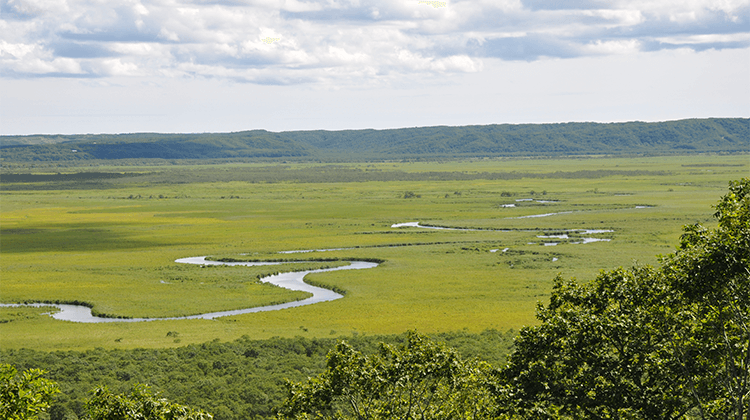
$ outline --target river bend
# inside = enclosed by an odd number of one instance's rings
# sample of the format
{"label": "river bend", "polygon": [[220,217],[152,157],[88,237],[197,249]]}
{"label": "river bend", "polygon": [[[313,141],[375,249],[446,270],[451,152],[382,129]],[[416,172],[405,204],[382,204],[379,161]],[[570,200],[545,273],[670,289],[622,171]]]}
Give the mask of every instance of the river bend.
{"label": "river bend", "polygon": [[[270,283],[286,289],[311,293],[311,297],[302,300],[272,305],[225,311],[213,312],[181,317],[149,318],[110,318],[94,316],[90,308],[86,306],[69,304],[34,303],[26,304],[0,304],[0,307],[56,307],[61,311],[49,314],[55,319],[72,322],[87,323],[140,322],[164,320],[199,319],[213,319],[221,317],[286,309],[339,299],[344,296],[331,290],[311,285],[304,282],[304,277],[308,274],[343,270],[364,269],[377,267],[377,263],[358,261],[350,261],[350,265],[331,268],[281,273],[261,278],[262,282]],[[190,257],[176,260],[177,263],[204,265],[253,266],[288,264],[293,262],[223,262],[206,260],[206,257]],[[475,231],[480,229],[455,228],[424,225],[417,222],[392,224],[391,228],[405,228],[412,227],[425,229],[471,231]],[[613,230],[579,229],[569,229],[565,231],[587,234],[609,233]],[[283,251],[279,253],[300,253],[352,249],[350,248],[324,249]],[[598,241],[606,241],[610,239],[583,238],[582,243],[586,243]],[[561,238],[568,235],[544,236],[538,238]],[[499,232],[510,232],[510,230],[493,230]],[[525,216],[527,217],[541,217],[546,215]],[[557,245],[557,243],[545,243],[545,245]]]}
{"label": "river bend", "polygon": [[[49,314],[54,318],[59,320],[83,323],[141,322],[163,320],[202,319],[212,319],[221,317],[277,310],[302,306],[339,299],[342,295],[331,290],[311,285],[304,282],[304,278],[307,274],[345,270],[375,268],[377,263],[358,261],[351,261],[349,265],[331,268],[281,273],[261,278],[262,282],[270,283],[289,290],[309,292],[312,296],[302,300],[278,304],[234,310],[207,313],[181,317],[151,318],[110,318],[94,316],[90,308],[82,305],[37,303],[27,304],[0,304],[0,307],[16,307],[23,306],[40,307],[49,306],[59,308],[59,312]],[[221,262],[208,260],[204,257],[181,258],[174,262],[187,264],[210,265],[251,266],[288,264],[293,262]]]}

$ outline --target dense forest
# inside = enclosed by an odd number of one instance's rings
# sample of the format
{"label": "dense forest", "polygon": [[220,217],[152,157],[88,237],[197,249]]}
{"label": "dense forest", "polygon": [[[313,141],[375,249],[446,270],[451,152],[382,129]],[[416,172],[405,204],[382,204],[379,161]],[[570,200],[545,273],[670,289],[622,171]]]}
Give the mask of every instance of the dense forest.
{"label": "dense forest", "polygon": [[331,161],[381,159],[469,157],[658,154],[713,152],[718,153],[745,152],[750,149],[750,119],[734,118],[710,118],[651,123],[639,122],[616,123],[510,124],[454,127],[443,126],[379,130],[307,131],[273,132],[257,130],[232,133],[168,134],[143,133],[131,134],[1,136],[2,162],[63,161],[77,162],[95,160],[130,159],[153,159],[172,160],[195,159],[266,160],[308,160]]}
{"label": "dense forest", "polygon": [[[13,364],[20,371],[37,368],[47,371],[43,376],[58,383],[62,392],[55,396],[48,412],[52,420],[83,418],[86,413],[86,403],[92,396],[91,392],[95,387],[106,386],[114,392],[123,393],[135,384],[147,384],[168,399],[208,411],[218,420],[268,419],[274,417],[276,410],[286,395],[286,380],[301,381],[323,372],[326,364],[326,353],[336,345],[337,338],[278,338],[266,340],[254,340],[246,337],[233,342],[213,342],[172,349],[159,349],[66,351],[50,352],[29,349],[13,350],[0,350],[0,362]],[[479,334],[458,332],[435,335],[435,339],[445,342],[467,357],[479,357],[495,365],[502,365],[512,344],[514,333],[489,330]],[[368,353],[374,353],[379,342],[398,344],[406,341],[406,334],[395,336],[345,336],[346,341]]]}

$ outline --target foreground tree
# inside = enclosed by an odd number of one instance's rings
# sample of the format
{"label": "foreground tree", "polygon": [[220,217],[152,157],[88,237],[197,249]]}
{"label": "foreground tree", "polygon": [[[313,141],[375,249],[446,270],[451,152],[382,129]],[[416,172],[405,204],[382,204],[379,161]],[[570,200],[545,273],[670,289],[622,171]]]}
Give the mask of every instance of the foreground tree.
{"label": "foreground tree", "polygon": [[673,347],[680,360],[699,414],[702,418],[721,419],[750,419],[750,179],[746,179],[730,183],[729,192],[718,203],[714,217],[718,219],[718,226],[714,231],[699,225],[686,227],[678,251],[663,259],[663,272],[669,284],[683,299],[681,316],[690,321],[680,323],[673,340]]}
{"label": "foreground tree", "polygon": [[406,419],[455,419],[488,418],[494,412],[491,388],[490,368],[488,364],[474,360],[462,360],[455,351],[413,332],[408,334],[407,341],[403,346],[398,347],[382,344],[378,353],[374,355],[363,355],[344,342],[340,342],[328,355],[328,367],[324,373],[301,384],[289,383],[289,395],[279,412],[279,417],[295,419],[383,419],[387,418]]}
{"label": "foreground tree", "polygon": [[143,385],[134,385],[129,395],[112,394],[106,387],[94,389],[94,395],[87,405],[91,420],[212,420],[213,416],[200,410],[196,410],[186,406],[170,402],[151,393],[148,387]]}
{"label": "foreground tree", "polygon": [[7,420],[34,420],[49,407],[53,395],[60,392],[57,384],[53,381],[43,378],[44,371],[37,369],[30,369],[19,374],[14,366],[7,364],[0,364],[0,418]]}
{"label": "foreground tree", "polygon": [[526,418],[557,418],[594,419],[611,418],[678,419],[692,408],[692,402],[684,390],[686,383],[681,378],[681,367],[671,354],[670,342],[672,318],[666,317],[671,299],[667,288],[655,269],[645,267],[632,270],[620,269],[602,273],[590,284],[580,285],[572,280],[556,279],[549,305],[538,309],[539,326],[522,329],[515,343],[515,349],[502,373],[507,385],[500,394],[502,412],[516,414]]}
{"label": "foreground tree", "polygon": [[499,388],[500,412],[531,418],[623,418],[664,419],[690,417],[739,420],[749,418],[750,376],[750,179],[730,183],[730,192],[717,204],[718,227],[713,231],[699,225],[686,227],[677,252],[661,259],[662,268],[641,267],[603,272],[590,284],[580,285],[572,280],[556,279],[549,305],[538,309],[539,326],[523,329],[516,341],[516,348],[502,374],[504,385]]}

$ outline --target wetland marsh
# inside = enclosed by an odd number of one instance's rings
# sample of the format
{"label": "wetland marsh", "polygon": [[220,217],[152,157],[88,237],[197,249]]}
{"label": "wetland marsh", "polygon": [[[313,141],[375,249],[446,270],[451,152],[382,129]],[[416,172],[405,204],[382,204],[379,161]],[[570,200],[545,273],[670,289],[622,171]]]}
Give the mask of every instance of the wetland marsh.
{"label": "wetland marsh", "polygon": [[[367,269],[377,267],[377,263],[361,261],[352,261],[347,264],[336,267],[310,270],[283,272],[259,278],[261,282],[271,284],[287,290],[300,291],[309,294],[306,298],[290,302],[232,310],[191,315],[179,317],[149,318],[119,318],[94,316],[90,307],[81,305],[42,303],[12,304],[0,304],[0,307],[56,307],[60,312],[53,312],[49,315],[56,320],[84,323],[139,322],[175,320],[206,319],[213,319],[222,317],[285,309],[325,302],[341,298],[344,296],[328,289],[311,285],[304,282],[304,278],[307,274],[346,270]],[[176,260],[175,263],[200,265],[201,267],[216,266],[256,266],[279,265],[281,262],[225,262],[208,260],[204,257],[190,257]],[[221,300],[221,295],[216,297]]]}
{"label": "wetland marsh", "polygon": [[[78,181],[47,179],[37,182],[2,180],[0,226],[2,246],[2,303],[44,302],[83,303],[100,316],[136,318],[170,318],[295,302],[309,295],[260,282],[260,278],[283,271],[317,269],[359,260],[383,261],[376,269],[311,273],[305,278],[311,284],[344,293],[344,298],[309,306],[217,318],[135,323],[79,324],[43,316],[50,308],[0,307],[0,332],[3,348],[63,349],[169,347],[249,336],[255,339],[300,336],[311,338],[400,333],[411,328],[426,333],[517,329],[533,323],[536,303],[547,299],[555,274],[587,280],[604,268],[656,263],[655,255],[672,252],[685,223],[712,223],[710,207],[725,192],[728,181],[746,176],[750,169],[747,155],[693,155],[662,157],[562,159],[496,159],[435,162],[392,162],[337,164],[228,164],[167,167],[99,166],[96,173],[120,174]],[[184,265],[174,261],[193,255],[210,255],[212,259],[275,261],[281,265],[248,267]],[[62,171],[82,174],[87,168],[12,168],[16,172],[40,174]],[[179,343],[167,334],[178,330]],[[339,182],[325,182],[325,172]]]}

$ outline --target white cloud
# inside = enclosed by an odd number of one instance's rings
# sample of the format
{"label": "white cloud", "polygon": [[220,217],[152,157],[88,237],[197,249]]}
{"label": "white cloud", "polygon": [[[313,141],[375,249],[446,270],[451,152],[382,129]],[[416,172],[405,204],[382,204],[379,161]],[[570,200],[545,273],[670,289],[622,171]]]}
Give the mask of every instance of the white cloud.
{"label": "white cloud", "polygon": [[436,60],[433,66],[434,69],[445,72],[451,72],[455,71],[468,73],[480,71],[483,67],[483,64],[481,60],[472,59],[466,55],[456,55]]}
{"label": "white cloud", "polygon": [[0,41],[0,57],[6,59],[18,59],[22,58],[27,55],[32,54],[38,46],[29,44],[12,44],[5,41]]}
{"label": "white cloud", "polygon": [[26,16],[38,16],[53,13],[64,13],[68,12],[67,2],[64,0],[7,0],[6,4],[9,12],[19,15]]}
{"label": "white cloud", "polygon": [[166,40],[175,42],[179,42],[180,38],[176,32],[169,30],[168,29],[163,27],[160,31],[159,34],[159,38]]}
{"label": "white cloud", "polygon": [[332,46],[328,46],[328,51],[329,55],[337,61],[342,63],[346,63],[350,64],[355,63],[364,63],[368,61],[368,56],[365,54],[356,52],[354,53],[347,52],[345,49]]}
{"label": "white cloud", "polygon": [[640,51],[680,48],[703,49],[741,48],[750,45],[748,26],[750,0],[619,0],[611,2],[584,0],[561,2],[550,0],[448,0],[434,4],[411,0],[268,0],[242,1],[144,0],[5,0],[0,25],[0,35],[4,41],[0,72],[17,78],[64,74],[84,77],[170,75],[174,77],[204,77],[262,83],[321,83],[332,86],[406,82],[413,77],[436,76],[482,71],[484,57],[532,62],[547,57],[570,58],[590,56],[635,54]]}
{"label": "white cloud", "polygon": [[284,0],[282,7],[283,9],[292,12],[303,12],[318,11],[323,9],[323,6],[317,3],[313,2],[303,2],[296,0]]}
{"label": "white cloud", "polygon": [[104,74],[110,76],[138,76],[144,74],[139,71],[137,64],[124,62],[120,59],[107,59],[100,62],[99,70]]}
{"label": "white cloud", "polygon": [[643,14],[640,10],[624,9],[597,9],[595,10],[587,10],[582,12],[584,15],[600,17],[612,23],[605,23],[604,27],[630,26],[642,23],[646,20]]}
{"label": "white cloud", "polygon": [[141,15],[147,16],[150,12],[149,11],[142,3],[138,2],[133,5],[133,10],[134,10],[136,14]]}
{"label": "white cloud", "polygon": [[732,43],[750,43],[750,33],[737,33],[735,34],[707,34],[689,35],[666,37],[660,37],[657,39],[661,42],[674,45],[680,45],[687,46],[692,45],[709,44]]}
{"label": "white cloud", "polygon": [[634,54],[636,54],[640,50],[641,44],[638,40],[630,39],[625,40],[605,41],[598,40],[590,44],[584,46],[583,49],[592,55]]}
{"label": "white cloud", "polygon": [[55,57],[41,45],[37,44],[27,44],[9,43],[5,41],[0,41],[0,65],[6,69],[10,74],[27,74],[33,77],[46,74],[65,75],[84,75],[80,63],[73,59],[62,57]]}

